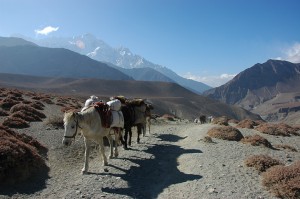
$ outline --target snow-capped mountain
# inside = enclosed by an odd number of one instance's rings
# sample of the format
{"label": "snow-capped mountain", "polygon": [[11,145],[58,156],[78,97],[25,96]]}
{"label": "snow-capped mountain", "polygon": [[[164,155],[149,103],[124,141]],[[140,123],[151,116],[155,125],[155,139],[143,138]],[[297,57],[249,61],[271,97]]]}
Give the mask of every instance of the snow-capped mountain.
{"label": "snow-capped mountain", "polygon": [[[98,61],[104,62],[108,62],[120,67],[128,69],[139,68],[151,68],[161,73],[167,77],[166,79],[170,78],[175,82],[184,87],[195,92],[200,93],[211,88],[207,85],[196,81],[187,79],[180,76],[168,68],[151,62],[138,55],[133,54],[129,49],[124,47],[114,48],[111,47],[103,41],[97,38],[91,34],[84,34],[84,35],[67,38],[55,37],[50,37],[42,39],[30,39],[26,38],[26,40],[29,40],[41,46],[55,48],[65,48],[87,56]],[[152,81],[157,81],[154,77]],[[134,80],[136,78],[133,76]]]}

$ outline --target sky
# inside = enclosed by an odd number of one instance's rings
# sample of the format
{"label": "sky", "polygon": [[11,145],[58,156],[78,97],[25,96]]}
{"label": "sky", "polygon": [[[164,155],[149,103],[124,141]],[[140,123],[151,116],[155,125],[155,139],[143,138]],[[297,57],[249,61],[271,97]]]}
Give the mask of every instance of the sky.
{"label": "sky", "polygon": [[0,36],[6,37],[18,34],[33,38],[46,37],[65,37],[76,36],[88,33],[92,34],[112,47],[116,48],[121,46],[129,48],[132,53],[143,57],[153,63],[168,67],[179,75],[202,82],[213,87],[222,85],[244,70],[258,63],[263,63],[270,59],[280,59],[300,64],[300,0],[294,0],[0,0]]}

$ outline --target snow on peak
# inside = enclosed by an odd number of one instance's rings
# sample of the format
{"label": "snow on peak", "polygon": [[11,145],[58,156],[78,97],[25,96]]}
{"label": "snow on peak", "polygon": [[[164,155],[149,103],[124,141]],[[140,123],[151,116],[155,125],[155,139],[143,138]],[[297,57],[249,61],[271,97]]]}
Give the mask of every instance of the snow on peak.
{"label": "snow on peak", "polygon": [[94,51],[93,51],[89,53],[87,53],[87,56],[91,57],[95,57],[96,56],[98,51],[100,48],[99,46],[95,48]]}

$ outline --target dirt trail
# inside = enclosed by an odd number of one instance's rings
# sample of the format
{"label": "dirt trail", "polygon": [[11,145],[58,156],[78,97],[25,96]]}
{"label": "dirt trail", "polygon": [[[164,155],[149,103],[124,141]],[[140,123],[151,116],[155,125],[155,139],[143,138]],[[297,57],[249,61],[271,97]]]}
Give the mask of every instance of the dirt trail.
{"label": "dirt trail", "polygon": [[[47,164],[50,168],[49,177],[37,186],[35,182],[27,183],[17,187],[12,187],[0,193],[0,198],[129,198],[158,198],[162,199],[193,198],[272,198],[270,194],[264,190],[260,183],[260,179],[258,173],[252,169],[244,166],[243,161],[247,156],[257,154],[270,154],[286,162],[286,153],[282,151],[275,151],[261,147],[247,146],[241,143],[213,139],[214,143],[206,143],[201,140],[213,125],[209,124],[200,125],[192,124],[160,124],[152,126],[151,134],[141,138],[141,144],[133,143],[131,149],[126,151],[120,147],[118,158],[109,160],[109,166],[102,167],[100,159],[95,146],[91,156],[89,174],[85,175],[80,174],[83,163],[83,154],[84,150],[83,139],[78,138],[74,144],[67,148],[62,146],[61,141],[63,129],[46,129],[43,123],[37,123],[32,126],[31,134],[46,144],[49,148]],[[299,153],[290,153],[289,158],[293,160],[300,159]],[[291,145],[299,143],[299,137],[288,140]],[[241,129],[244,135],[251,134],[255,130]],[[267,137],[271,141],[278,142],[277,137]],[[105,152],[108,154],[108,147]]]}

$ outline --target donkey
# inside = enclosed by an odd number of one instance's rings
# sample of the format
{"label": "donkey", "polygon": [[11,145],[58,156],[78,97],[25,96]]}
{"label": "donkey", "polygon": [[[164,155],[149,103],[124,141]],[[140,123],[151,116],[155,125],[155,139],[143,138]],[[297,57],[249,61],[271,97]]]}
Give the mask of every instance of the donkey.
{"label": "donkey", "polygon": [[[119,99],[122,103],[121,110],[123,114],[124,120],[124,131],[125,129],[124,138],[124,149],[126,150],[128,149],[128,145],[131,146],[132,131],[132,127],[136,126],[137,128],[137,143],[140,143],[140,134],[142,134],[142,128],[145,126],[146,122],[146,105],[144,101],[144,99],[135,99],[129,100],[122,96],[117,96],[110,99]],[[129,134],[129,139],[128,137]]]}

